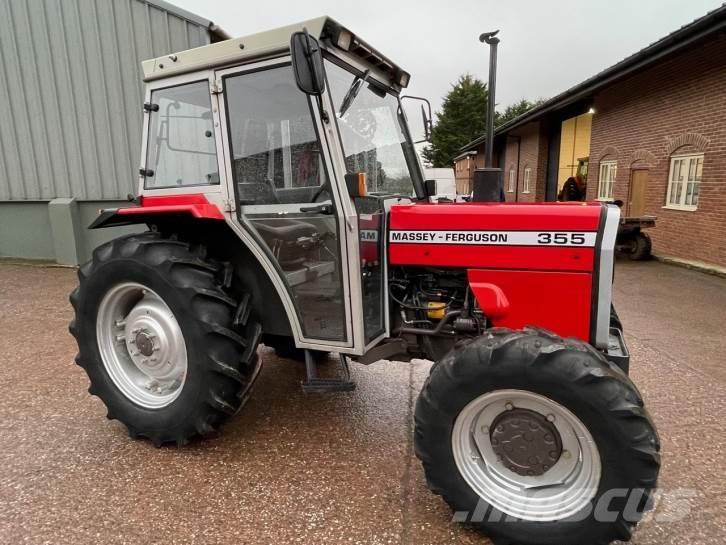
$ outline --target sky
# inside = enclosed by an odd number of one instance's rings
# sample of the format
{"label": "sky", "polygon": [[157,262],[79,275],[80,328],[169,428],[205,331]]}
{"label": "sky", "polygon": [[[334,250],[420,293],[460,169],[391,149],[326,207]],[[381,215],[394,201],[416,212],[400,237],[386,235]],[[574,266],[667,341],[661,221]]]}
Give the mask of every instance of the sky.
{"label": "sky", "polygon": [[358,35],[411,74],[411,83],[405,93],[430,98],[435,111],[439,109],[443,98],[460,75],[469,73],[486,81],[488,77],[488,47],[477,40],[481,32],[500,29],[496,101],[498,110],[523,98],[531,100],[552,97],[721,5],[722,0],[465,0],[271,0],[260,3],[241,0],[169,0],[174,4],[213,21],[234,36],[242,36],[323,15],[329,15]]}

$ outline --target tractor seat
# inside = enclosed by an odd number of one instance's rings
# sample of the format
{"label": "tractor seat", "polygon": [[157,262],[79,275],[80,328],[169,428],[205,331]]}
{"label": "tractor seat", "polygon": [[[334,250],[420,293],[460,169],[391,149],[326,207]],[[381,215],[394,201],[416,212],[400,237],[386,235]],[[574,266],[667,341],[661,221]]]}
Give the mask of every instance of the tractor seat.
{"label": "tractor seat", "polygon": [[255,222],[256,228],[268,246],[274,253],[281,267],[285,270],[295,270],[300,268],[309,258],[310,253],[317,244],[301,243],[300,239],[311,239],[318,231],[314,224],[294,219],[275,219],[268,222],[259,221]]}
{"label": "tractor seat", "polygon": [[312,224],[304,221],[291,219],[272,220],[268,223],[261,221],[255,222],[255,226],[262,237],[269,241],[275,239],[288,242],[293,242],[302,237],[309,237],[313,235],[317,232],[317,228]]}

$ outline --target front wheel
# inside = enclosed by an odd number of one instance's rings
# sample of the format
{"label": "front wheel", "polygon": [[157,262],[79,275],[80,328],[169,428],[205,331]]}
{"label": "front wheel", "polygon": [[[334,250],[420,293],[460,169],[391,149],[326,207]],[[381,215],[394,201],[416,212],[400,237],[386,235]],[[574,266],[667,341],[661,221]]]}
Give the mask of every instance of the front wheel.
{"label": "front wheel", "polygon": [[219,428],[223,422],[241,408],[259,370],[259,362],[256,350],[261,334],[260,324],[248,310],[241,308],[219,284],[221,266],[207,257],[203,247],[165,238],[157,233],[150,232],[118,238],[97,248],[91,260],[79,269],[80,286],[69,297],[76,315],[69,329],[77,341],[79,350],[76,361],[87,373],[90,380],[89,393],[99,396],[108,409],[108,417],[119,420],[126,425],[131,436],[148,437],[158,446],[166,442],[185,443],[195,435],[205,435]]}
{"label": "front wheel", "polygon": [[455,349],[433,366],[415,407],[415,454],[422,460],[429,487],[444,498],[455,512],[455,518],[478,527],[498,542],[531,545],[607,544],[616,539],[627,540],[649,504],[650,492],[655,488],[660,463],[658,437],[638,392],[626,376],[585,343],[532,329],[517,332],[496,328],[476,339]]}

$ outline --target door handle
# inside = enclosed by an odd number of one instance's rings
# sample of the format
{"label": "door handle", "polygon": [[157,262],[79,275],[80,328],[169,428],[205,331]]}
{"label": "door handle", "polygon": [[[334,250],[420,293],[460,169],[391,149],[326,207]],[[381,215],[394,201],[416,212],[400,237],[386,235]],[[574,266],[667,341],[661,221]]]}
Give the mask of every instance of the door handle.
{"label": "door handle", "polygon": [[321,204],[316,206],[306,207],[301,207],[299,212],[308,213],[318,213],[326,215],[332,215],[334,212],[333,208],[331,204]]}

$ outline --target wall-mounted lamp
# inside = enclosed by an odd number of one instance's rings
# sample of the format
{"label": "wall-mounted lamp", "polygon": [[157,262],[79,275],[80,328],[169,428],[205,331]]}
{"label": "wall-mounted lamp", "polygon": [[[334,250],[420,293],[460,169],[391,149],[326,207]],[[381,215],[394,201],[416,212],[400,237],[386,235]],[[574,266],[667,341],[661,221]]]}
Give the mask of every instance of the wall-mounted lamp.
{"label": "wall-mounted lamp", "polygon": [[587,113],[590,114],[595,114],[595,110],[594,107],[590,107]]}

